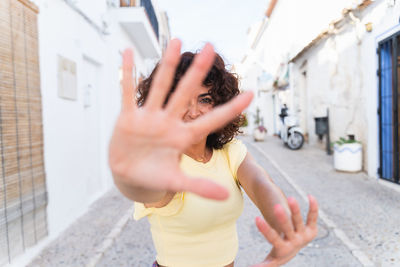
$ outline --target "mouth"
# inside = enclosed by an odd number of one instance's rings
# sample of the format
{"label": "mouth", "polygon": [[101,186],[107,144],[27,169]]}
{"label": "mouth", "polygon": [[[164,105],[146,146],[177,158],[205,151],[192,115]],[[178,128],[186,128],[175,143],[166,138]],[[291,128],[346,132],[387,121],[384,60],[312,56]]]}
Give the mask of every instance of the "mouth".
{"label": "mouth", "polygon": [[186,123],[187,122],[191,122],[196,120],[197,118],[184,117],[182,120]]}

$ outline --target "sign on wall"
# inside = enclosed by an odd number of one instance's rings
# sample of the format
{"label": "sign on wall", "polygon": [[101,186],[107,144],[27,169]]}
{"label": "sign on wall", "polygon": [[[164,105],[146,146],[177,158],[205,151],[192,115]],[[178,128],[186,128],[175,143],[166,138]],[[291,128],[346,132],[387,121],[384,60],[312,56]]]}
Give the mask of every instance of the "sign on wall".
{"label": "sign on wall", "polygon": [[77,100],[77,86],[76,67],[76,63],[70,60],[59,55],[58,58],[58,97],[71,100]]}

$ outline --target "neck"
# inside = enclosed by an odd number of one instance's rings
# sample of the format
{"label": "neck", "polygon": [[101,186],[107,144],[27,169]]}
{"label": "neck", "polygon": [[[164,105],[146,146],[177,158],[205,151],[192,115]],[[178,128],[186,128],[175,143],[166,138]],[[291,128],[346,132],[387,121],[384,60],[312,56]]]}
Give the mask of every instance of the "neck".
{"label": "neck", "polygon": [[210,150],[206,147],[206,138],[198,143],[192,145],[184,151],[185,154],[193,158],[198,159],[204,159],[206,158],[208,154],[206,153]]}

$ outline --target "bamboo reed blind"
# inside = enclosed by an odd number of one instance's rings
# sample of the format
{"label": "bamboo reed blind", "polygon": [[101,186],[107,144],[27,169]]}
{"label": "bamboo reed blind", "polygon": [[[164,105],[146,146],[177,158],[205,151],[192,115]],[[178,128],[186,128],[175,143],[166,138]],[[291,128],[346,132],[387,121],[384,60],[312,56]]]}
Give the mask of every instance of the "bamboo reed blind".
{"label": "bamboo reed blind", "polygon": [[27,0],[0,0],[0,265],[9,262],[27,248],[36,244],[39,240],[47,235],[47,221],[46,216],[47,194],[45,180],[43,152],[42,118],[39,67],[37,19],[38,8]]}

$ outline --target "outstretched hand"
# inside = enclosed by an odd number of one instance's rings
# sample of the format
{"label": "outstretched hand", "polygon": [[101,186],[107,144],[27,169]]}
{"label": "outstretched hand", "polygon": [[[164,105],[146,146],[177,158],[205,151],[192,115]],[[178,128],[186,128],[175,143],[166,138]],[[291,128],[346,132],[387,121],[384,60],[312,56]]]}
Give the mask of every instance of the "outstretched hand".
{"label": "outstretched hand", "polygon": [[115,126],[109,149],[109,163],[115,179],[119,179],[116,183],[122,183],[127,186],[160,192],[173,192],[188,191],[207,198],[218,199],[224,199],[228,197],[228,191],[223,187],[205,179],[189,177],[183,174],[179,167],[180,157],[184,150],[197,141],[199,137],[203,137],[225,125],[243,111],[250,103],[253,96],[252,93],[243,93],[227,103],[215,108],[210,112],[191,122],[183,122],[182,119],[192,93],[193,85],[201,85],[214,61],[214,51],[211,45],[207,44],[195,58],[191,66],[182,78],[165,106],[163,105],[173,83],[175,71],[180,59],[180,41],[176,39],[171,41],[153,79],[148,96],[143,106],[138,107],[135,100],[136,92],[132,76],[133,60],[132,50],[125,50],[123,57],[123,98],[122,109]]}
{"label": "outstretched hand", "polygon": [[315,238],[317,234],[318,204],[314,197],[309,196],[309,210],[306,225],[304,225],[299,206],[297,202],[294,198],[288,198],[288,202],[291,210],[291,218],[288,218],[285,211],[279,204],[274,207],[274,213],[282,227],[283,231],[283,236],[279,235],[267,222],[259,217],[256,218],[256,224],[259,230],[267,240],[271,243],[273,247],[264,262],[251,267],[275,267],[284,264],[294,257],[298,252],[302,248],[305,246]]}

